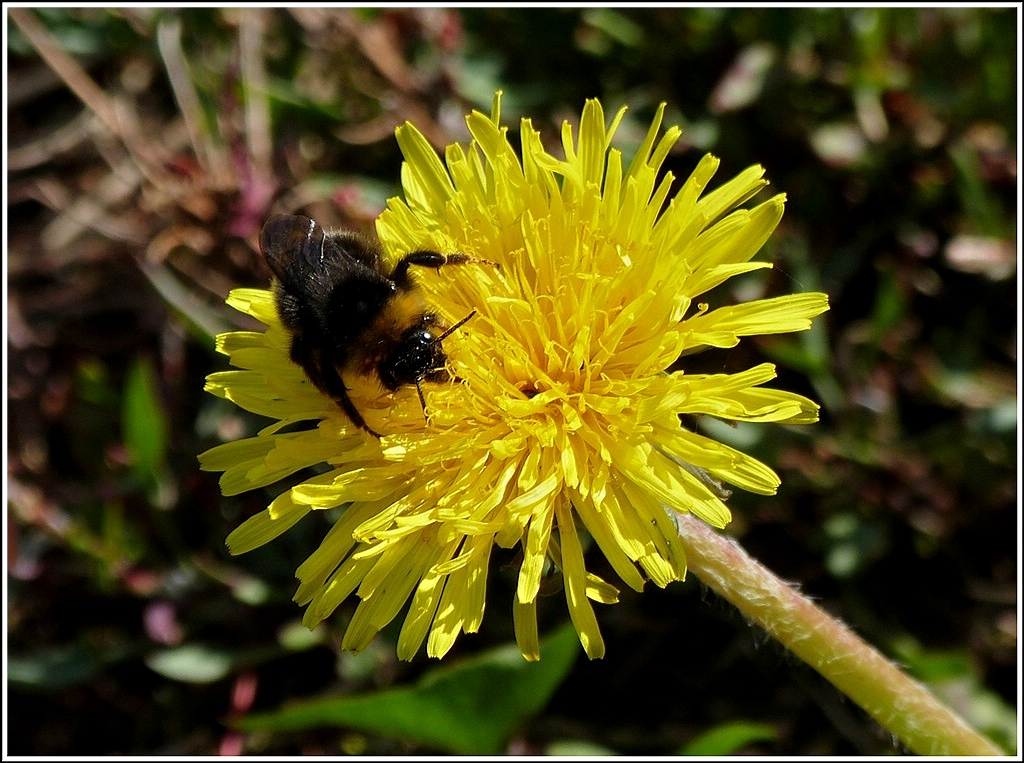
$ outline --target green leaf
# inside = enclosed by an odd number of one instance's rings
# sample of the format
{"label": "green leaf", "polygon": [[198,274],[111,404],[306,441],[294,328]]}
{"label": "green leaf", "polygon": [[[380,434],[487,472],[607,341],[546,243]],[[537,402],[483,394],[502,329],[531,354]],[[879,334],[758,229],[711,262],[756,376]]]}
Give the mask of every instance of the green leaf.
{"label": "green leaf", "polygon": [[232,649],[199,643],[191,643],[155,651],[145,657],[144,662],[153,671],[172,680],[192,684],[209,684],[225,678],[244,668],[250,668],[281,657],[291,652],[300,651],[316,646],[318,641],[312,639],[301,642],[293,638],[287,643],[280,639],[277,643],[258,643],[248,647]]}
{"label": "green leaf", "polygon": [[300,702],[272,713],[250,716],[237,722],[235,726],[246,731],[298,730],[324,726],[344,727],[404,740],[459,754],[493,755],[502,753],[516,730],[527,720],[544,708],[571,668],[580,650],[577,634],[570,624],[543,641],[540,662],[525,662],[516,646],[511,645],[495,649],[475,657],[430,671],[413,686],[390,689],[366,695],[335,697]]}
{"label": "green leaf", "polygon": [[554,757],[564,757],[584,758],[602,756],[613,756],[618,754],[614,751],[601,745],[586,740],[562,740],[550,743],[544,750],[545,756]]}
{"label": "green leaf", "polygon": [[186,683],[201,684],[211,683],[229,675],[235,667],[237,659],[226,651],[199,645],[186,645],[156,652],[145,659],[146,664],[154,671],[168,678]]}
{"label": "green leaf", "polygon": [[152,486],[158,483],[166,455],[168,425],[163,406],[158,394],[154,370],[148,361],[138,357],[130,370],[126,381],[122,413],[123,438],[130,453],[137,478],[145,485]]}
{"label": "green leaf", "polygon": [[726,723],[715,727],[702,734],[685,746],[678,754],[692,756],[722,756],[734,754],[752,742],[775,740],[777,736],[776,730],[768,724],[741,721]]}
{"label": "green leaf", "polygon": [[12,686],[48,690],[60,690],[92,681],[101,671],[103,666],[96,654],[83,645],[77,644],[54,647],[23,655],[11,655],[7,663],[8,680]]}

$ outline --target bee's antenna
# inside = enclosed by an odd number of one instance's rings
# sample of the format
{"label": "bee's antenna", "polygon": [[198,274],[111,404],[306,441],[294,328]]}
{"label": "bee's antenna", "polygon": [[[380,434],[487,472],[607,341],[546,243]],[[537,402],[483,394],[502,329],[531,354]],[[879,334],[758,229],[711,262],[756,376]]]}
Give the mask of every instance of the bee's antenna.
{"label": "bee's antenna", "polygon": [[474,308],[467,316],[449,328],[434,340],[434,343],[439,343],[472,318],[477,312]]}

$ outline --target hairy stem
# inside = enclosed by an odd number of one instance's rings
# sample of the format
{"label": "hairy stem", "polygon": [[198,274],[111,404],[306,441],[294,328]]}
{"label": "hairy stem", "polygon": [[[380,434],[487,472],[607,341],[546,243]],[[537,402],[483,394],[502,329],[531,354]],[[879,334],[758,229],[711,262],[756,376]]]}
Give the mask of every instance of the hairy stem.
{"label": "hairy stem", "polygon": [[688,514],[675,514],[686,551],[688,567],[698,578],[821,674],[911,750],[922,755],[1001,755],[1005,753],[969,727],[961,718],[941,703],[923,686],[902,672],[892,663],[843,624],[820,609],[753,559],[733,540]]}

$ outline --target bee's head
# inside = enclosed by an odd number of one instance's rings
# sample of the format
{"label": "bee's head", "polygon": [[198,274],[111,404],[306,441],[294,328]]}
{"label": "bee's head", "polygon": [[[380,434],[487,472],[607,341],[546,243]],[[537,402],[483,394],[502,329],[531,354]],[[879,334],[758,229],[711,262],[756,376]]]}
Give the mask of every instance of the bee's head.
{"label": "bee's head", "polygon": [[433,316],[427,314],[415,325],[407,329],[390,353],[383,359],[378,368],[379,376],[383,385],[390,390],[395,390],[406,384],[418,384],[424,379],[435,382],[448,380],[449,376],[445,368],[447,358],[441,345],[441,340],[447,333],[439,333],[434,326]]}
{"label": "bee's head", "polygon": [[393,391],[406,384],[414,384],[417,388],[421,403],[426,412],[426,406],[421,386],[423,380],[438,383],[453,378],[446,368],[447,358],[442,347],[442,341],[476,314],[474,309],[464,318],[439,334],[435,315],[430,313],[423,315],[420,320],[404,332],[400,340],[378,366],[378,375],[384,386]]}

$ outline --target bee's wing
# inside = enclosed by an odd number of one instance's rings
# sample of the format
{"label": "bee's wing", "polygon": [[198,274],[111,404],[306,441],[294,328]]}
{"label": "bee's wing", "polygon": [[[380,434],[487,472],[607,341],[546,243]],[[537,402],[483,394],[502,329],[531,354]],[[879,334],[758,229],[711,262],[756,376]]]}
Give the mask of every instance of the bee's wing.
{"label": "bee's wing", "polygon": [[260,247],[271,270],[286,288],[298,287],[323,266],[323,256],[325,233],[323,228],[310,218],[299,215],[278,214],[270,218],[263,227],[260,237]]}

